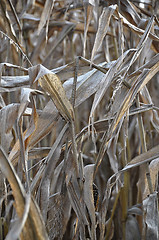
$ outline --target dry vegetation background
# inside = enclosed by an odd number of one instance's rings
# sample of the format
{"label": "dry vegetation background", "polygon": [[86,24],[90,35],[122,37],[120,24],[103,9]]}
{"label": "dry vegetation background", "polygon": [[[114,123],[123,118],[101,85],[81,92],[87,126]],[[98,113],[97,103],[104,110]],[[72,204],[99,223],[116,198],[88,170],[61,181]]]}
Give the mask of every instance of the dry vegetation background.
{"label": "dry vegetation background", "polygon": [[112,1],[106,0],[0,0],[0,137],[0,239],[14,240],[19,239],[32,240],[41,239],[93,239],[120,239],[131,240],[146,239],[157,240],[159,236],[158,231],[159,226],[158,209],[159,130],[159,0],[153,0],[132,1],[124,0]]}

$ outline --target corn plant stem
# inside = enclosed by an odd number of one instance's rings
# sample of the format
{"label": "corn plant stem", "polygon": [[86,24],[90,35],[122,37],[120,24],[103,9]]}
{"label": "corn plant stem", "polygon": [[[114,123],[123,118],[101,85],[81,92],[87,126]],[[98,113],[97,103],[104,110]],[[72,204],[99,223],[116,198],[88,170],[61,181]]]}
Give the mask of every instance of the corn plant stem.
{"label": "corn plant stem", "polygon": [[[75,128],[75,119],[73,120],[71,119],[70,123],[70,127],[72,140],[72,144],[73,156],[75,164],[75,167],[77,179],[79,179],[79,168],[78,155],[76,139]],[[78,73],[79,63],[79,59],[78,56],[75,60],[75,64],[74,79],[72,88],[72,92],[71,101],[73,109],[74,110],[75,105],[76,93],[76,89]]]}
{"label": "corn plant stem", "polygon": [[[128,135],[127,133],[126,139],[127,153],[127,162],[129,163],[131,160],[131,152],[129,140]],[[133,203],[132,202],[132,190],[131,192],[129,185],[130,187],[130,174],[128,171],[128,190],[129,200],[128,198],[129,202],[130,203],[128,203],[130,207]]]}
{"label": "corn plant stem", "polygon": [[26,178],[26,182],[27,186],[26,187],[29,192],[29,182],[28,169],[26,159],[25,149],[24,142],[22,134],[22,116],[17,123],[18,134],[20,146],[20,155],[21,161],[19,162],[22,162],[22,172],[24,168]]}
{"label": "corn plant stem", "polygon": [[[122,222],[123,240],[127,239],[126,238],[126,220],[127,216],[128,202],[128,198],[129,180],[129,172],[125,172],[124,175],[124,186],[121,190],[121,196],[122,214]],[[128,161],[127,162],[126,141],[126,128],[127,124],[126,123],[126,118],[124,121],[124,124],[121,130],[120,140],[122,147],[123,150],[121,155],[123,166],[124,168],[127,163]]]}
{"label": "corn plant stem", "polygon": [[110,231],[111,229],[112,221],[114,216],[118,201],[120,194],[121,189],[120,188],[119,192],[118,192],[114,202],[112,211],[110,219],[108,223],[106,235],[105,240],[109,240]]}
{"label": "corn plant stem", "polygon": [[[144,127],[142,117],[140,113],[138,113],[138,119],[139,129],[140,137],[141,141],[142,149],[143,152],[147,152],[146,140],[145,135]],[[147,162],[146,165],[146,176],[147,180],[150,193],[151,195],[153,192],[152,182],[151,180],[149,168],[149,164]],[[140,107],[139,99],[139,95],[137,95],[136,101],[137,107]]]}
{"label": "corn plant stem", "polygon": [[74,79],[72,89],[71,104],[72,102],[73,110],[75,108],[75,104],[76,94],[76,88],[78,75],[79,63],[79,57],[76,57],[75,61],[74,72]]}
{"label": "corn plant stem", "polygon": [[80,180],[80,185],[81,195],[83,191],[84,178],[84,174],[83,169],[84,168],[83,164],[83,160],[81,150],[79,153],[79,175],[81,182]]}
{"label": "corn plant stem", "polygon": [[61,194],[64,194],[65,192],[65,180],[66,174],[65,173],[66,165],[68,157],[69,150],[68,147],[68,136],[66,139],[66,144],[64,156],[64,160],[63,171],[63,175],[62,182],[61,186],[62,186],[61,190]]}
{"label": "corn plant stem", "polygon": [[115,37],[113,37],[113,42],[114,48],[116,59],[120,58],[119,57],[119,51],[117,42],[115,29],[113,19],[110,20],[112,20],[111,23],[112,27],[111,25],[112,33]]}
{"label": "corn plant stem", "polygon": [[122,41],[123,33],[123,23],[122,18],[119,18],[118,25],[119,32],[118,41],[119,51],[118,49],[119,55],[119,56],[123,56],[123,39]]}
{"label": "corn plant stem", "polygon": [[126,143],[126,132],[125,125],[126,125],[125,123],[126,119],[124,119],[124,121],[123,125],[121,129],[120,139],[121,145],[123,151],[121,153],[122,166],[123,168],[127,165],[128,161],[127,162],[127,157],[126,146],[127,148]]}
{"label": "corn plant stem", "polygon": [[75,126],[74,121],[71,121],[70,123],[70,127],[72,142],[72,147],[73,155],[75,166],[76,174],[78,180],[79,178],[79,167],[78,156],[77,145],[76,141],[75,137],[76,139],[75,130]]}
{"label": "corn plant stem", "polygon": [[94,174],[93,178],[95,179],[96,174],[99,166],[100,165],[106,150],[107,150],[108,142],[106,141],[107,139],[107,133],[106,131],[103,135],[102,141],[98,155],[96,159],[96,160],[94,168]]}

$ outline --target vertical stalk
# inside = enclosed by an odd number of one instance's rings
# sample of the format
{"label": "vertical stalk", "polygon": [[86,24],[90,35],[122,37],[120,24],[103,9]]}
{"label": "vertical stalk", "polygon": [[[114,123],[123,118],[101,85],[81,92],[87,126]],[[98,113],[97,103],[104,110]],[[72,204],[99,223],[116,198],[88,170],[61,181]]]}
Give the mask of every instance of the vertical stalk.
{"label": "vertical stalk", "polygon": [[[121,190],[121,194],[122,212],[122,224],[123,240],[126,240],[126,225],[127,211],[128,207],[129,191],[129,180],[130,180],[129,176],[129,172],[125,172],[124,175],[124,186]],[[123,167],[128,163],[127,154],[127,140],[128,136],[127,132],[128,124],[127,118],[125,118],[123,127],[122,128],[120,139],[123,151],[122,152],[121,159],[122,157],[122,163]]]}
{"label": "vertical stalk", "polygon": [[114,38],[113,36],[113,42],[115,54],[115,58],[118,59],[119,57],[119,51],[117,41],[115,29],[114,22],[115,21],[111,20],[111,29],[114,37],[115,36]]}
{"label": "vertical stalk", "polygon": [[[139,180],[142,182],[139,184],[138,201],[138,202],[142,201],[142,196],[144,187],[145,187],[143,183],[145,182],[145,174],[146,176],[150,193],[153,193],[153,189],[150,174],[149,167],[148,163],[144,163],[146,164],[142,166],[140,166],[140,172],[142,173]],[[146,139],[144,128],[142,117],[141,113],[138,113],[138,121],[140,137],[141,140],[142,152],[147,152]],[[144,219],[139,218],[139,222],[141,231],[142,232],[142,236],[144,235],[143,220]],[[140,107],[139,96],[139,94],[138,94],[136,100],[136,104],[138,109]]]}
{"label": "vertical stalk", "polygon": [[71,120],[70,127],[71,131],[72,143],[73,156],[75,164],[76,174],[78,180],[79,178],[79,169],[78,154],[76,141],[75,137],[76,138],[75,132],[75,128],[74,121]]}
{"label": "vertical stalk", "polygon": [[[146,139],[144,127],[141,113],[138,113],[138,119],[139,129],[140,137],[141,141],[142,149],[143,152],[147,152]],[[151,195],[153,192],[152,182],[151,180],[149,168],[149,164],[147,163],[145,164],[146,168],[146,176],[147,180],[150,193]],[[139,99],[139,95],[138,94],[136,100],[137,108],[141,107],[140,106]]]}
{"label": "vertical stalk", "polygon": [[[76,141],[75,126],[75,120],[71,120],[70,125],[71,130],[72,144],[73,155],[75,163],[75,167],[76,171],[77,179],[79,178],[79,169],[78,154]],[[75,61],[75,67],[74,76],[74,80],[72,88],[72,95],[71,100],[73,108],[74,110],[75,105],[76,93],[76,89],[78,73],[79,63],[79,57],[77,57]]]}
{"label": "vertical stalk", "polygon": [[112,211],[110,219],[107,226],[107,231],[106,235],[105,240],[109,240],[110,232],[113,219],[117,205],[121,190],[119,190],[119,193],[118,191],[117,195],[115,199],[115,202],[114,202]]}

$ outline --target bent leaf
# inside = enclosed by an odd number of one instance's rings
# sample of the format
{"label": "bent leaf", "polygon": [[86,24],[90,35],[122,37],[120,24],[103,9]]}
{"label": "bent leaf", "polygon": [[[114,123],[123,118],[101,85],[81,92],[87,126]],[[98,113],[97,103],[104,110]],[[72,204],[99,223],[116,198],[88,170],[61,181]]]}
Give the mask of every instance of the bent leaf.
{"label": "bent leaf", "polygon": [[49,93],[57,108],[63,117],[68,121],[70,121],[74,119],[74,115],[72,106],[67,97],[61,82],[57,75],[52,73],[49,73],[43,76],[38,79],[40,85],[45,91]]}

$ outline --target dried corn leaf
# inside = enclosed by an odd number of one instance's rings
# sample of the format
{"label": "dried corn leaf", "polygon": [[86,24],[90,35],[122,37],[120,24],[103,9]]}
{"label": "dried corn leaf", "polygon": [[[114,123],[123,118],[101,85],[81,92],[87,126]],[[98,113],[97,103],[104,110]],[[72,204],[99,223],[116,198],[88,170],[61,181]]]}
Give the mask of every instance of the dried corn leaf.
{"label": "dried corn leaf", "polygon": [[149,21],[146,27],[145,31],[140,40],[137,46],[137,49],[134,55],[133,55],[131,60],[125,73],[124,76],[128,73],[128,71],[132,65],[134,63],[141,53],[141,52],[143,49],[147,41],[150,34],[151,29],[153,24],[154,19],[153,16],[149,19]]}
{"label": "dried corn leaf", "polygon": [[113,121],[110,130],[109,128],[108,137],[109,139],[110,137],[116,128],[119,122],[130,107],[140,88],[140,87],[144,81],[148,72],[148,71],[146,68],[145,71],[143,71],[140,77],[136,79],[136,80],[128,92],[124,100],[121,105],[120,109],[118,111],[117,115]]}
{"label": "dried corn leaf", "polygon": [[[112,130],[112,132],[113,132],[122,117],[128,109],[130,106],[136,95],[147,83],[159,70],[159,64],[158,62],[150,69],[149,70],[145,69],[143,71],[138,78],[137,77],[136,83],[134,83],[128,92],[126,97],[125,98],[121,108],[119,110],[117,115],[118,115],[114,121],[114,122],[112,125],[112,129],[110,129],[110,135]],[[152,26],[153,21],[153,17],[152,17],[147,25],[147,26],[146,30],[141,39],[138,45],[137,51],[134,55],[128,66],[128,70],[129,69],[133,62],[134,61],[135,61],[139,54],[140,54],[141,50],[146,42],[149,34],[150,34],[150,30]],[[116,124],[115,122],[116,120]],[[114,127],[113,125],[114,123]]]}
{"label": "dried corn leaf", "polygon": [[[137,25],[139,24],[141,20],[140,16],[135,9],[135,7],[132,2],[131,2],[127,0],[121,0],[121,6],[120,4],[121,10],[121,11],[125,13],[128,19],[133,20],[130,22],[135,22],[136,26]],[[128,16],[129,13],[129,18]]]}
{"label": "dried corn leaf", "polygon": [[159,71],[159,62],[158,62],[153,66],[152,67],[145,78],[139,89],[139,91],[154,77]]}
{"label": "dried corn leaf", "polygon": [[59,158],[61,151],[59,146],[52,155],[52,161],[49,161],[49,162],[46,168],[41,181],[40,188],[40,198],[39,203],[40,201],[40,207],[44,222],[46,223],[47,219],[48,208],[49,204],[50,191],[50,187],[52,178],[51,177],[53,173],[55,166]]}
{"label": "dried corn leaf", "polygon": [[153,161],[151,160],[155,159],[159,157],[159,145],[155,146],[157,147],[152,148],[146,152],[143,153],[131,160],[121,171],[121,172],[126,171],[129,169],[133,168],[134,167],[140,166],[140,165],[145,163],[148,162]]}
{"label": "dried corn leaf", "polygon": [[[158,114],[156,110],[152,108],[154,110],[148,113],[150,114],[147,114],[147,118],[150,119],[151,122],[153,126],[156,130],[157,131],[159,131],[159,121]],[[151,104],[152,106],[154,105],[152,99],[148,90],[146,86],[145,86],[140,93],[140,94],[142,98],[143,103],[146,104]]]}
{"label": "dried corn leaf", "polygon": [[[130,170],[130,182],[128,194],[124,201],[135,204],[142,201],[136,197],[140,194],[135,184],[141,179],[141,174],[134,168],[146,162],[150,167],[153,189],[158,189],[157,172],[158,166],[159,150],[152,147],[159,144],[158,91],[158,69],[159,55],[155,55],[158,41],[158,8],[153,8],[150,0],[141,3],[137,0],[134,4],[128,0],[101,1],[97,0],[72,1],[68,0],[60,1],[37,1],[33,0],[27,1],[3,0],[5,10],[9,15],[10,23],[14,28],[19,41],[24,45],[24,51],[31,57],[35,67],[29,69],[29,75],[18,76],[24,74],[28,74],[28,65],[23,57],[27,58],[11,35],[9,28],[5,26],[6,17],[0,13],[0,48],[1,72],[0,100],[1,142],[7,153],[11,150],[10,157],[12,163],[16,165],[18,173],[28,190],[38,198],[40,195],[42,202],[41,207],[50,239],[91,239],[124,238],[126,225],[126,238],[138,238],[138,225],[133,215],[138,213],[138,209],[131,207],[126,213],[126,208],[122,208],[127,221],[121,221],[120,217],[122,213],[119,200],[121,185],[128,179],[122,178],[124,171]],[[58,137],[63,123],[59,115],[59,111],[51,99],[48,103],[48,96],[34,96],[34,92],[23,89],[24,98],[20,100],[20,88],[36,89],[40,88],[38,79],[53,72],[59,77],[66,92],[67,99],[71,99],[74,71],[74,58],[81,54],[84,48],[87,57],[92,53],[94,41],[97,37],[96,30],[98,28],[99,40],[96,44],[93,58],[97,62],[91,66],[99,70],[90,70],[90,61],[82,61],[82,57],[79,57],[79,67],[76,92],[75,107],[77,116],[74,120],[77,133],[76,137],[77,149],[80,157],[80,177],[79,182],[76,175],[71,148],[70,132],[68,136],[68,144],[65,144],[65,137],[58,145],[51,147]],[[30,198],[30,206],[26,204],[27,198],[25,193],[23,206],[28,208],[24,217],[25,211],[23,207],[22,216],[15,220],[16,210],[9,192],[11,186],[2,175],[0,181],[2,199],[0,203],[0,234],[2,239],[7,236],[5,228],[14,229],[9,232],[11,238],[16,238],[21,230],[35,228],[27,223],[35,214],[31,218],[32,198]],[[141,152],[141,140],[136,129],[136,116],[139,112],[143,119],[147,148],[150,149],[146,155],[139,156]],[[100,197],[99,206],[96,210],[94,218],[92,191],[93,176],[97,184]],[[123,143],[122,138],[126,132],[121,131],[126,110],[129,110],[130,120],[128,127],[128,144]],[[150,231],[156,231],[150,227],[158,222],[153,219],[153,224],[141,215],[139,220],[143,223],[140,230],[147,224],[147,238],[151,238]],[[118,168],[124,165],[121,159],[124,147],[125,158],[127,149],[128,156],[137,156],[121,172]],[[86,173],[86,184],[84,180],[83,169],[95,162],[94,171]],[[90,130],[94,136],[97,153],[97,161],[95,161],[96,155],[92,141],[89,137]],[[136,107],[134,101],[138,92],[141,107]],[[96,122],[88,122],[90,111],[94,108],[91,114]],[[26,161],[26,171],[21,170],[22,160]],[[22,144],[13,144],[18,135]],[[38,64],[44,63],[48,69],[54,68],[51,72]],[[99,17],[103,10],[103,21],[99,22]],[[8,6],[11,1],[15,3],[13,9]],[[26,220],[27,225],[22,226],[27,215],[31,217]],[[88,194],[88,200],[86,206],[84,195]],[[17,103],[17,107],[13,106],[11,111],[13,101]],[[24,23],[20,27],[18,18]],[[158,6],[158,1],[153,1],[154,5]],[[149,206],[149,212],[155,208]],[[71,62],[63,67],[58,66]],[[84,184],[87,186],[84,193]],[[116,66],[118,60],[121,64]],[[22,131],[19,135],[17,129]],[[111,173],[113,167],[115,174]],[[16,233],[14,228],[19,228]],[[154,50],[154,38],[156,43]],[[157,216],[157,210],[153,217]],[[118,55],[124,57],[119,59]],[[111,62],[106,64],[105,60]],[[44,15],[48,9],[48,14]],[[14,9],[18,15],[14,14]],[[155,201],[150,202],[155,205]],[[26,185],[26,176],[28,184]],[[18,123],[17,127],[14,123]],[[145,190],[145,198],[147,194]]]}
{"label": "dried corn leaf", "polygon": [[[29,143],[30,139],[36,130],[38,118],[38,114],[37,114],[34,100],[33,100],[31,95],[37,94],[38,91],[34,89],[28,88],[22,88],[21,91],[21,103],[18,110],[17,121],[19,129],[18,135],[19,133],[19,139],[14,146],[10,154],[11,159],[12,157],[12,153],[14,157],[15,153],[16,154],[15,158],[17,158],[20,150],[20,145],[21,147],[21,151],[23,148],[23,157],[24,155],[24,151],[29,147]],[[32,107],[32,112],[30,121],[28,127],[24,133],[24,135],[23,135],[21,127],[21,120],[27,107],[30,102],[30,97],[32,100],[31,99]]]}
{"label": "dried corn leaf", "polygon": [[[74,119],[74,115],[72,106],[67,97],[66,98],[66,94],[61,82],[57,75],[53,73],[48,73],[43,75],[39,78],[38,79],[39,83],[44,90],[48,93],[49,93],[57,108],[61,114],[67,121],[71,121]],[[48,71],[43,67],[42,66],[42,71]]]}
{"label": "dried corn leaf", "polygon": [[[149,69],[144,69],[142,73],[140,75],[132,85],[132,86],[128,92],[121,106],[118,111],[118,113],[112,124],[112,128],[110,128],[110,133],[108,134],[112,134],[112,133],[115,129],[119,122],[122,117],[129,108],[133,101],[136,95],[152,78],[159,70],[159,63],[157,62],[152,68],[148,70]],[[152,22],[151,20],[150,23],[150,28],[148,25],[147,30],[150,29]],[[145,38],[143,35],[143,40],[145,43]],[[140,42],[139,45],[139,46],[144,43],[142,42]],[[128,69],[130,66],[129,64],[129,66]]]}
{"label": "dried corn leaf", "polygon": [[65,125],[64,127],[57,138],[50,151],[48,155],[47,160],[48,163],[46,167],[41,181],[40,192],[40,206],[43,218],[46,223],[47,218],[47,214],[49,201],[50,191],[50,187],[53,173],[55,169],[56,165],[61,153],[61,150],[62,140],[67,129],[68,129],[68,125]]}
{"label": "dried corn leaf", "polygon": [[18,42],[15,32],[14,28],[13,27],[12,20],[11,22],[10,15],[8,13],[5,1],[3,0],[1,1],[0,2],[0,6],[2,11],[1,12],[2,15],[4,20],[3,20],[5,24],[3,25],[5,25],[5,29],[10,37],[16,42]]}
{"label": "dried corn leaf", "polygon": [[[35,131],[32,135],[29,144],[30,149],[32,147],[48,134],[53,128],[53,127],[57,121],[57,115],[58,117],[57,111],[52,101],[49,101],[43,110],[39,117],[37,121],[37,127]],[[78,78],[76,96],[76,103],[75,108],[87,99],[97,90],[102,77],[105,75],[101,72],[96,70],[92,70],[87,73],[83,75],[82,75]],[[37,69],[37,66],[34,67],[29,69],[30,79],[31,77],[31,82],[34,82],[43,75],[47,74],[48,70],[41,66],[41,70]],[[13,161],[15,165],[17,161],[19,147],[19,143],[17,142],[15,146],[12,150],[9,157],[12,161]],[[72,78],[67,81],[63,85],[69,99],[71,96],[72,90],[73,78]],[[107,66],[104,64],[102,64],[102,66]],[[110,63],[108,67],[111,65]]]}
{"label": "dried corn leaf", "polygon": [[[52,102],[51,100],[50,104],[46,105],[46,106],[38,119],[37,123],[37,127],[31,136],[29,143],[29,148],[31,148],[42,139],[50,132],[57,121],[57,111]],[[14,166],[17,162],[19,154],[19,142],[17,141],[12,150],[10,153],[9,158],[13,163]]]}
{"label": "dried corn leaf", "polygon": [[45,3],[45,5],[43,11],[41,15],[40,21],[38,27],[37,34],[39,35],[42,29],[46,23],[47,22],[49,23],[50,16],[54,5],[54,0],[46,0]]}
{"label": "dried corn leaf", "polygon": [[8,104],[7,106],[3,107],[0,111],[0,124],[1,126],[0,131],[0,135],[1,145],[7,153],[10,147],[12,139],[13,141],[13,136],[11,132],[13,126],[15,122],[18,115],[19,106],[21,106],[18,104]]}
{"label": "dried corn leaf", "polygon": [[133,239],[138,240],[142,239],[141,238],[141,236],[138,223],[135,217],[131,215],[128,215],[126,222],[126,239],[129,240]]}
{"label": "dried corn leaf", "polygon": [[[27,107],[30,102],[30,95],[33,94],[37,94],[37,91],[33,89],[27,88],[22,88],[21,91],[21,103],[19,108],[18,115],[17,119],[18,123],[19,124],[22,117]],[[36,110],[35,104],[33,100],[32,101],[32,113],[30,122],[28,127],[26,131],[25,132],[24,140],[25,144],[25,148],[29,147],[28,146],[28,144],[32,134],[33,134],[36,129],[38,117]]]}
{"label": "dried corn leaf", "polygon": [[84,200],[88,210],[90,219],[91,219],[91,239],[96,239],[96,228],[95,211],[94,201],[93,190],[93,182],[94,168],[94,164],[92,164],[84,167],[84,179],[85,177],[84,186]]}
{"label": "dried corn leaf", "polygon": [[[22,184],[12,165],[8,159],[2,147],[0,147],[0,167],[3,173],[9,182],[13,191],[13,193],[15,200],[15,205],[16,211],[20,219],[21,217],[22,219],[25,206],[25,202],[26,194]],[[48,239],[48,238],[44,225],[40,212],[38,207],[32,198],[31,197],[30,208],[26,222],[23,229],[22,228],[21,238],[26,240],[27,239],[33,240],[34,239],[39,239],[44,240]]]}
{"label": "dried corn leaf", "polygon": [[158,199],[156,191],[155,193],[151,194],[150,196],[143,201],[143,205],[145,216],[146,231],[145,229],[146,238],[144,239],[148,240],[150,239],[157,240],[159,236],[158,231],[159,220],[158,211]]}
{"label": "dried corn leaf", "polygon": [[22,29],[20,21],[15,9],[15,8],[11,0],[8,0],[8,2],[14,17],[18,27],[21,32],[22,30]]}
{"label": "dried corn leaf", "polygon": [[57,38],[55,43],[49,52],[46,56],[44,60],[43,59],[43,64],[44,66],[48,66],[50,62],[50,58],[52,57],[54,51],[57,47],[64,39],[68,34],[72,32],[72,31],[75,27],[75,24],[73,23],[69,24],[71,23],[68,24],[68,22],[65,26],[64,24],[62,31],[59,34],[58,38]]}
{"label": "dried corn leaf", "polygon": [[83,54],[84,58],[86,54],[86,48],[87,36],[88,28],[92,18],[93,8],[94,7],[90,4],[84,2],[85,18],[84,34],[84,38],[83,49]]}
{"label": "dried corn leaf", "polygon": [[[128,27],[133,31],[138,34],[141,35],[145,33],[145,30],[141,29],[142,28],[137,27],[129,22],[126,18],[121,15],[118,11],[115,11],[116,14],[118,18],[123,20],[123,24]],[[151,33],[150,32],[149,37],[150,39],[154,40],[159,41],[159,39],[155,34]]]}
{"label": "dried corn leaf", "polygon": [[[79,106],[79,105],[87,99],[96,92],[102,79],[105,74],[104,73],[97,70],[93,70],[88,72],[83,75],[79,76],[78,79],[76,93],[76,102],[75,107]],[[70,81],[67,82],[63,84],[65,85],[63,86],[67,86],[67,90],[68,88],[67,84],[69,83],[70,86]],[[104,67],[108,64],[104,63],[100,65],[103,67]],[[71,79],[71,83],[73,80],[74,79]],[[109,67],[111,65],[110,63]]]}
{"label": "dried corn leaf", "polygon": [[[49,231],[49,235],[50,239],[57,239],[61,240],[65,231],[64,226],[65,222],[64,221],[64,210],[65,204],[67,205],[65,201],[65,196],[59,193],[52,195],[49,201],[49,205],[48,218],[47,223]],[[70,215],[67,211],[69,210],[70,213],[70,208],[71,207],[67,206],[69,208],[65,209],[65,210],[68,215]],[[69,203],[69,201],[66,202]],[[68,198],[67,199],[68,201]]]}
{"label": "dried corn leaf", "polygon": [[[67,224],[70,218],[71,212],[72,207],[71,206],[67,192],[61,193],[58,192],[50,196],[49,203],[48,216],[47,223],[49,234],[50,239],[54,239],[56,237],[59,239],[61,239],[67,229]],[[59,179],[61,177],[58,177],[58,181]],[[60,183],[55,183],[58,184]],[[54,179],[53,180],[54,182]]]}
{"label": "dried corn leaf", "polygon": [[132,54],[134,51],[134,49],[131,49],[127,51],[119,58],[113,63],[107,73],[104,75],[103,76],[99,85],[99,87],[95,95],[91,110],[90,117],[92,117],[94,113],[94,112],[104,95],[106,91],[110,85],[113,81],[114,76],[118,70],[122,67],[122,64],[125,60],[126,62],[128,57],[129,59],[129,54]]}
{"label": "dried corn leaf", "polygon": [[[156,189],[156,188],[158,181],[159,164],[159,163],[159,158],[156,159],[150,162],[149,167],[150,172],[150,176],[152,184],[153,190],[154,192]],[[146,177],[145,179],[145,190],[143,195],[143,199],[145,199],[148,195],[149,193],[149,189]]]}
{"label": "dried corn leaf", "polygon": [[103,11],[99,19],[99,23],[97,32],[93,48],[91,58],[91,62],[93,61],[95,53],[97,52],[103,41],[104,37],[105,37],[108,30],[110,20],[112,16],[112,15],[117,8],[117,5],[112,5],[108,7],[103,9]]}
{"label": "dried corn leaf", "polygon": [[78,189],[75,188],[72,182],[74,180],[70,179],[67,183],[67,186],[69,198],[72,206],[75,212],[82,227],[84,228],[85,225],[89,225],[85,212],[83,205],[81,203],[79,196]]}
{"label": "dried corn leaf", "polygon": [[38,148],[34,148],[29,151],[29,160],[37,159],[44,158],[48,155],[51,149],[51,147],[40,147]]}
{"label": "dried corn leaf", "polygon": [[[144,69],[149,69],[148,75],[146,77],[143,83],[145,83],[146,84],[148,79],[151,80],[150,78],[151,76],[153,77],[156,72],[158,67],[159,55],[158,53],[156,56],[155,56],[149,61],[142,66],[140,68],[129,75],[127,80],[126,81],[130,83],[132,85],[134,81],[135,77],[140,76]],[[122,101],[123,103],[125,96],[126,98],[127,92],[130,90],[127,88],[124,87],[126,86],[123,86],[119,89],[120,90],[116,92],[114,101],[112,106],[111,107],[111,116],[113,116],[120,109],[121,103]],[[141,88],[140,86],[139,90]]]}
{"label": "dried corn leaf", "polygon": [[8,240],[17,240],[19,238],[22,231],[24,227],[26,220],[27,220],[30,206],[30,196],[31,195],[27,194],[25,200],[25,204],[24,211],[22,217],[17,220],[14,224],[12,228],[10,230],[5,239]]}
{"label": "dried corn leaf", "polygon": [[26,85],[29,85],[29,76],[27,75],[25,76],[2,76],[1,83],[1,87],[5,88],[9,88],[11,90],[13,89],[11,88],[24,86]]}

